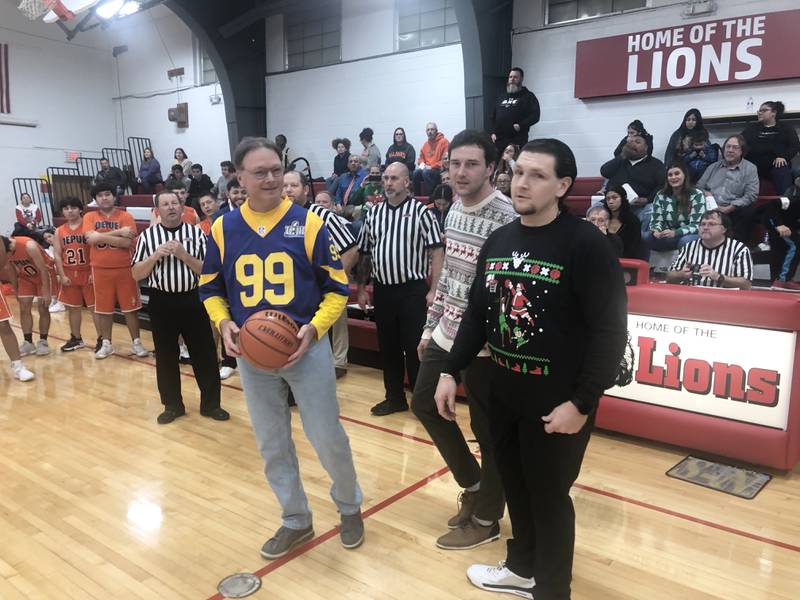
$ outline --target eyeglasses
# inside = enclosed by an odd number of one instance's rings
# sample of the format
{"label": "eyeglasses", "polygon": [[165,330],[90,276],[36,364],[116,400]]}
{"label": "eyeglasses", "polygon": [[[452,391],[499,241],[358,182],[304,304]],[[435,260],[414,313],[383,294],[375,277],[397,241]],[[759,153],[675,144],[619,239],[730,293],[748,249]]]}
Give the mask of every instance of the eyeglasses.
{"label": "eyeglasses", "polygon": [[765,112],[769,112],[772,110],[769,108],[765,108],[761,107],[763,108],[759,108],[757,112],[760,113]]}
{"label": "eyeglasses", "polygon": [[279,177],[282,172],[282,168],[278,167],[270,170],[261,170],[255,171],[243,170],[244,173],[246,173],[258,181],[263,181],[270,175],[276,178]]}

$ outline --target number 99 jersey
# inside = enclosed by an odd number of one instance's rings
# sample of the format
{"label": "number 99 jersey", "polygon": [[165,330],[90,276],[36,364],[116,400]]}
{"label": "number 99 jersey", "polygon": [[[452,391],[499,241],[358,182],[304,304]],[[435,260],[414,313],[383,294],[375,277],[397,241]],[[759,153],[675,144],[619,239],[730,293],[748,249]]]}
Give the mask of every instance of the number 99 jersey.
{"label": "number 99 jersey", "polygon": [[247,202],[238,210],[225,214],[212,225],[200,280],[200,295],[213,322],[218,326],[221,320],[230,318],[240,327],[253,312],[273,308],[286,313],[301,326],[312,321],[321,337],[339,316],[349,294],[347,279],[340,258],[320,217],[285,198],[276,208],[265,213],[253,211]]}

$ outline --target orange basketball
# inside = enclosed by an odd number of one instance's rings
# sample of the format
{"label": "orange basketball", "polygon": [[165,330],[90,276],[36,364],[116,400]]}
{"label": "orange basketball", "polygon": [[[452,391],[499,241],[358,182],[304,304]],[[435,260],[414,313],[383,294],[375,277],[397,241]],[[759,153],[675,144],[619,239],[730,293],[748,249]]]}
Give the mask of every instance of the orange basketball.
{"label": "orange basketball", "polygon": [[264,310],[252,314],[245,322],[239,331],[238,342],[239,348],[243,356],[252,366],[263,369],[277,369],[282,367],[288,362],[288,358],[297,350],[299,343],[297,336],[299,329],[294,320],[284,313],[274,310]]}

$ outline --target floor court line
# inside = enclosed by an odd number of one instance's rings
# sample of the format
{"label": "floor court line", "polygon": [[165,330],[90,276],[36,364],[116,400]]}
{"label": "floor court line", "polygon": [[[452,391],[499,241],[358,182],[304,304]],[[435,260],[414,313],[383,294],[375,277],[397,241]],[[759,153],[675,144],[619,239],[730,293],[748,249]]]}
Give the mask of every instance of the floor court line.
{"label": "floor court line", "polygon": [[[297,548],[285,556],[270,562],[253,573],[261,578],[278,569],[292,560],[299,557],[332,538],[338,533],[340,528],[337,526]],[[362,512],[364,520],[423,487],[432,481],[449,472],[449,467],[443,467],[430,475],[403,489]],[[224,600],[222,594],[217,593],[206,600]]]}
{"label": "floor court line", "polygon": [[[666,515],[686,521],[735,535],[747,539],[764,543],[800,554],[800,546],[795,545],[749,532],[673,510],[595,487],[575,482],[574,487],[585,491]],[[421,443],[432,444],[430,441],[369,423],[351,417],[339,416],[343,420],[382,431]],[[134,357],[115,354],[114,356],[135,362],[155,367],[155,364]],[[222,384],[227,387],[241,391],[240,387],[227,384]],[[194,378],[193,374],[181,372],[184,376]],[[54,339],[64,340],[65,339],[50,335]],[[18,325],[12,325],[19,330]]]}

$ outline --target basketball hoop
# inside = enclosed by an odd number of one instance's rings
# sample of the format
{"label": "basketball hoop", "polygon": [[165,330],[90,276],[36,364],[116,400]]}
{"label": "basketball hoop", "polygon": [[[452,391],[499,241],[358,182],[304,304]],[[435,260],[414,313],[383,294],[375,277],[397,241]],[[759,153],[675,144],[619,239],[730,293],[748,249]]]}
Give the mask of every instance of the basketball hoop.
{"label": "basketball hoop", "polygon": [[74,14],[70,10],[66,8],[60,0],[22,0],[17,8],[30,20],[35,20],[45,15],[50,11],[54,12],[60,20],[70,20],[74,18]]}

